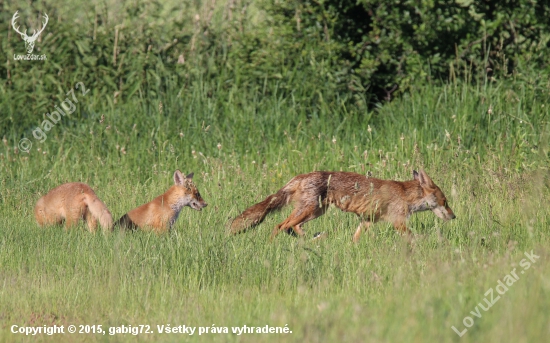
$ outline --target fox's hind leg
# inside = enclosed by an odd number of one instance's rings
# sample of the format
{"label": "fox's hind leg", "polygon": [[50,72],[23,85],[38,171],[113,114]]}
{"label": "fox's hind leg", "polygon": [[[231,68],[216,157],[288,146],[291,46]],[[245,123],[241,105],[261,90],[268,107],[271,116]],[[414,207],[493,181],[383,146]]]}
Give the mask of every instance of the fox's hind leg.
{"label": "fox's hind leg", "polygon": [[303,236],[304,234],[303,230],[301,229],[301,225],[324,214],[326,212],[327,206],[320,207],[316,205],[311,205],[313,206],[295,208],[288,218],[280,224],[274,228],[271,237],[272,240],[280,231],[285,231],[290,232],[291,229],[299,236]]}
{"label": "fox's hind leg", "polygon": [[304,209],[295,208],[286,220],[281,223],[274,228],[270,239],[274,239],[277,234],[281,231],[288,229],[293,228],[295,233],[301,236],[305,234],[302,232],[300,225],[303,221],[309,214],[302,210]]}
{"label": "fox's hind leg", "polygon": [[96,219],[87,208],[86,211],[85,216],[84,216],[87,223],[88,228],[91,233],[95,233],[97,228],[97,221]]}
{"label": "fox's hind leg", "polygon": [[317,205],[313,213],[306,218],[300,223],[291,228],[288,228],[285,230],[287,234],[293,235],[295,236],[299,235],[303,235],[305,234],[301,228],[301,226],[307,222],[323,215],[326,211],[328,207],[328,206],[319,207]]}

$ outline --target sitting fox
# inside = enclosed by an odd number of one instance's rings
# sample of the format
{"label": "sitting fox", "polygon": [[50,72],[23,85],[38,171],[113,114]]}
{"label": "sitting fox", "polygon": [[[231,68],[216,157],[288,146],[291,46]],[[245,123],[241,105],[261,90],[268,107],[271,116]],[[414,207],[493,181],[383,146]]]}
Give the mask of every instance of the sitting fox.
{"label": "sitting fox", "polygon": [[136,208],[130,211],[119,219],[116,224],[122,229],[128,229],[135,230],[138,228],[146,230],[152,230],[158,233],[169,231],[178,217],[180,212],[184,206],[188,206],[196,210],[200,211],[208,205],[202,198],[198,190],[192,181],[193,173],[185,176],[177,169],[173,176],[175,185],[171,187],[163,194],[157,197],[150,202]]}
{"label": "sitting fox", "polygon": [[82,219],[86,221],[90,232],[95,232],[99,221],[104,231],[111,231],[113,227],[113,220],[111,214],[103,202],[97,197],[95,193],[87,184],[81,183],[66,183],[55,188],[39,199],[34,209],[35,219],[40,226],[44,226],[60,224],[64,222],[67,229],[76,224]]}
{"label": "sitting fox", "polygon": [[403,232],[410,233],[406,225],[407,221],[411,214],[416,212],[430,210],[444,220],[454,219],[455,215],[448,205],[445,195],[423,170],[413,172],[413,180],[403,182],[390,180],[381,180],[350,172],[332,172],[320,171],[299,175],[290,180],[287,184],[276,193],[269,196],[263,201],[247,209],[233,220],[230,227],[230,232],[234,234],[257,225],[263,221],[267,214],[293,202],[294,209],[287,219],[275,227],[271,236],[272,240],[280,231],[291,232],[291,228],[298,235],[304,235],[301,225],[324,214],[329,205],[333,204],[343,211],[356,213],[360,218],[361,222],[353,237],[354,243],[359,240],[362,230],[379,221],[386,221],[392,223],[395,228]]}

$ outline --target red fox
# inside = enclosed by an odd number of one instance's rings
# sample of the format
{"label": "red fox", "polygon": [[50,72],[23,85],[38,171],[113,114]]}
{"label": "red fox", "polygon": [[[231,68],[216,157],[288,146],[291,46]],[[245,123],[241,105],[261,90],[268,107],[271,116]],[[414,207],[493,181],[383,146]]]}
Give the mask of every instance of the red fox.
{"label": "red fox", "polygon": [[370,178],[359,174],[348,172],[332,172],[320,171],[299,175],[290,180],[287,184],[276,193],[269,196],[263,201],[247,209],[234,219],[230,227],[230,232],[234,234],[257,225],[263,221],[267,214],[294,202],[294,209],[287,219],[275,227],[272,232],[271,240],[282,230],[292,233],[291,229],[298,235],[304,235],[301,225],[324,214],[331,203],[343,211],[356,213],[360,218],[361,222],[352,238],[355,243],[359,240],[362,228],[366,230],[373,223],[380,221],[386,221],[392,223],[395,228],[403,232],[410,233],[405,223],[412,213],[427,210],[431,210],[439,217],[445,220],[455,219],[455,215],[448,205],[446,198],[440,189],[423,170],[419,172],[413,171],[413,180],[403,182]]}
{"label": "red fox", "polygon": [[67,229],[76,224],[81,219],[86,221],[90,232],[96,232],[98,220],[104,231],[111,231],[113,227],[113,220],[111,214],[103,202],[98,198],[93,190],[87,184],[81,183],[65,183],[51,190],[45,195],[38,200],[34,210],[35,218],[40,226],[60,224],[64,222]]}
{"label": "red fox", "polygon": [[173,176],[175,185],[171,187],[163,194],[157,197],[150,202],[136,208],[130,211],[119,219],[116,224],[122,229],[128,229],[135,230],[138,228],[148,230],[152,230],[158,233],[169,231],[178,217],[180,212],[184,206],[188,206],[196,210],[200,211],[208,205],[202,198],[198,190],[192,181],[193,173],[184,177],[180,171],[176,170]]}

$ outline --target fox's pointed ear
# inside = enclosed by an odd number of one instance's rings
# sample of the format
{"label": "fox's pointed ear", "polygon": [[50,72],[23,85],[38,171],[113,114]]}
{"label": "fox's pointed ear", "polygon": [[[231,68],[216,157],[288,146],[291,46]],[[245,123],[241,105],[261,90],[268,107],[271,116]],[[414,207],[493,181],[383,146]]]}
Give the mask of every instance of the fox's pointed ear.
{"label": "fox's pointed ear", "polygon": [[174,173],[173,177],[174,179],[174,183],[177,185],[183,185],[184,183],[184,177],[180,170],[176,170]]}
{"label": "fox's pointed ear", "polygon": [[419,173],[419,176],[418,181],[419,181],[421,185],[428,187],[434,187],[435,185],[434,183],[424,170],[421,169]]}
{"label": "fox's pointed ear", "polygon": [[419,175],[417,171],[415,170],[413,170],[413,179],[419,181],[420,181],[419,179]]}
{"label": "fox's pointed ear", "polygon": [[189,174],[185,177],[189,180],[193,180],[192,179],[194,175],[193,171],[192,173]]}

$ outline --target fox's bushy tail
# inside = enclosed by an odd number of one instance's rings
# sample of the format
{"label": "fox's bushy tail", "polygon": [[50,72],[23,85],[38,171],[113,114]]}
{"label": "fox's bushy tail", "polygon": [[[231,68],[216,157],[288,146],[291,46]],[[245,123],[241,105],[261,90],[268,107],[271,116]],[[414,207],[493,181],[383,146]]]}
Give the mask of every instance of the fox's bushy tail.
{"label": "fox's bushy tail", "polygon": [[98,221],[102,228],[106,231],[112,231],[114,223],[113,220],[112,215],[104,203],[96,196],[86,195],[85,202],[88,207],[88,209],[94,218]]}
{"label": "fox's bushy tail", "polygon": [[278,210],[287,205],[290,199],[290,194],[284,190],[284,188],[269,196],[263,201],[248,208],[232,221],[229,230],[230,234],[236,234],[261,223],[269,213]]}

